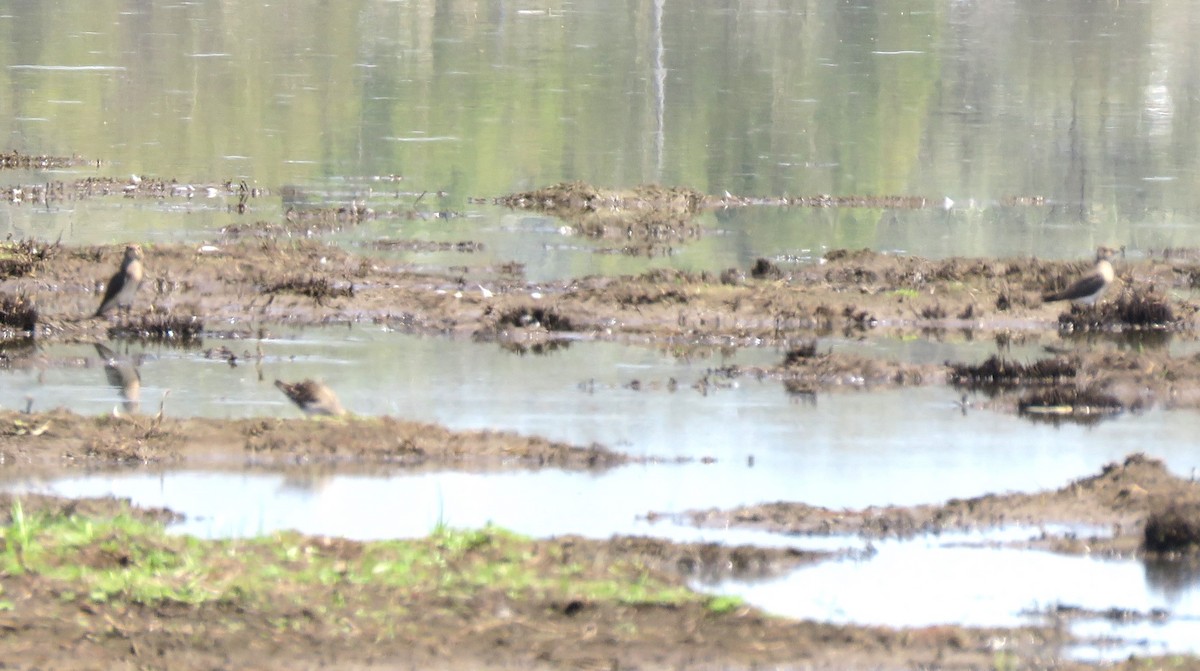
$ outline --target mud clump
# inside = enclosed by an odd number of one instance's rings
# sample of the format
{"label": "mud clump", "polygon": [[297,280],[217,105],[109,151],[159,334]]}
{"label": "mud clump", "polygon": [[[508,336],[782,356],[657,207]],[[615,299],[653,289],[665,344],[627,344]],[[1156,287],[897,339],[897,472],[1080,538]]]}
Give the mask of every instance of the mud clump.
{"label": "mud clump", "polygon": [[950,499],[942,504],[924,504],[912,506],[874,506],[858,509],[832,509],[796,502],[763,503],[726,510],[712,509],[683,511],[679,513],[649,513],[646,519],[669,518],[707,528],[745,528],[797,535],[830,535],[855,534],[867,537],[910,537],[917,534],[997,528],[1015,525],[1037,526],[1055,522],[1110,526],[1116,535],[1115,544],[1132,553],[1142,541],[1142,524],[1151,510],[1154,500],[1200,501],[1200,485],[1171,474],[1162,462],[1138,453],[1127,456],[1123,462],[1106,464],[1100,473],[1075,480],[1056,490],[1025,493],[989,494],[967,499]]}
{"label": "mud clump", "polygon": [[24,332],[34,332],[37,326],[39,314],[37,309],[26,295],[0,295],[0,326]]}
{"label": "mud clump", "polygon": [[783,278],[784,274],[776,264],[765,258],[759,257],[755,262],[751,269],[751,276],[755,279],[764,280],[762,279],[774,280]]}
{"label": "mud clump", "polygon": [[318,277],[311,276],[306,278],[302,277],[290,277],[270,285],[264,289],[264,293],[273,293],[287,292],[309,297],[315,300],[318,305],[323,305],[326,301],[336,298],[343,297],[354,298],[354,285],[336,286],[326,277],[322,276]]}
{"label": "mud clump", "polygon": [[1173,502],[1151,511],[1147,518],[1144,529],[1143,548],[1146,552],[1180,555],[1200,555],[1200,501],[1188,501],[1186,502]]}

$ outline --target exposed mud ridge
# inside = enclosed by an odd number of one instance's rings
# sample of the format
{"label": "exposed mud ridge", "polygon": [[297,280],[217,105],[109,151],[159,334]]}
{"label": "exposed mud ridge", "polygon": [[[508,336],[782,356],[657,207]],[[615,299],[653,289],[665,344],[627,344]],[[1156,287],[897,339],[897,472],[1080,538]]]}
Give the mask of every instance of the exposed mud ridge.
{"label": "exposed mud ridge", "polygon": [[1152,511],[1176,501],[1200,501],[1200,484],[1169,473],[1162,462],[1135,453],[1120,463],[1107,464],[1098,475],[1082,478],[1052,492],[989,494],[969,499],[952,499],[940,505],[892,506],[837,510],[791,502],[780,502],[723,510],[715,509],[686,511],[681,513],[651,512],[647,519],[671,518],[706,527],[743,527],[790,534],[811,535],[853,534],[870,538],[897,537],[906,538],[924,534],[1019,526],[1035,528],[1056,523],[1101,526],[1112,531],[1112,538],[1090,539],[1093,550],[1127,554],[1137,552],[1143,543],[1143,530]]}
{"label": "exposed mud ridge", "polygon": [[127,198],[160,200],[170,198],[192,199],[197,198],[235,197],[242,201],[238,209],[244,209],[244,200],[269,195],[269,189],[251,186],[245,181],[229,181],[218,183],[182,183],[174,179],[136,176],[128,178],[100,177],[88,177],[70,181],[52,181],[34,184],[0,187],[0,196],[14,204],[41,204],[117,196]]}
{"label": "exposed mud ridge", "polygon": [[69,157],[44,155],[31,155],[23,154],[14,150],[7,153],[0,153],[0,169],[19,169],[26,170],[49,169],[57,169],[81,166],[88,166],[99,167],[101,162],[85,159],[77,155]]}
{"label": "exposed mud ridge", "polygon": [[549,467],[568,469],[603,469],[631,462],[651,462],[655,459],[632,459],[599,445],[580,447],[538,438],[491,431],[454,432],[439,426],[386,418],[253,420],[179,419],[168,417],[133,415],[86,417],[62,410],[40,413],[0,412],[0,460],[9,476],[17,476],[22,471],[41,471],[82,466],[93,468],[126,464],[201,463],[208,468],[332,463],[375,468],[380,467],[481,470],[527,469]]}
{"label": "exposed mud ridge", "polygon": [[[526,283],[510,265],[416,273],[388,261],[356,255],[312,240],[282,240],[275,238],[193,246],[172,244],[145,246],[148,279],[135,305],[135,312],[148,304],[163,312],[183,304],[197,306],[202,317],[234,322],[326,323],[340,321],[380,321],[408,331],[466,335],[491,329],[496,315],[515,303],[537,303],[568,321],[584,337],[645,339],[702,344],[779,344],[839,330],[924,331],[931,329],[970,329],[976,331],[1057,330],[1058,308],[1041,305],[1039,278],[1066,265],[1032,260],[998,261],[953,259],[935,261],[862,252],[831,252],[824,263],[794,268],[779,278],[768,270],[731,284],[715,274],[660,270],[629,277],[592,277],[556,282]],[[11,278],[0,285],[0,291],[25,292],[35,301],[44,320],[53,324],[95,311],[98,290],[111,274],[123,248],[75,248],[40,262],[37,279]],[[289,292],[271,290],[295,284],[297,278],[322,277],[331,289],[354,285],[354,295],[315,304],[305,292],[294,294],[298,300],[283,300]],[[1184,282],[1171,266],[1153,263],[1136,267],[1137,281],[1172,287],[1171,281]],[[1191,289],[1170,300],[1178,328],[1193,326],[1196,309],[1187,298]],[[63,327],[60,332],[50,329],[39,336],[75,338],[83,327]],[[1004,310],[988,307],[1004,302]]]}

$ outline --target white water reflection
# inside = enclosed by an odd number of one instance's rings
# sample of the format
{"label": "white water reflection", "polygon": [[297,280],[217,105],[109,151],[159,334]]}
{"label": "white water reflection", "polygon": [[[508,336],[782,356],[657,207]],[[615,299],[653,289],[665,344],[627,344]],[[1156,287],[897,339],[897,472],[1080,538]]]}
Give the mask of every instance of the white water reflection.
{"label": "white water reflection", "polygon": [[1171,614],[1164,622],[1123,622],[1102,618],[1086,618],[1069,624],[1073,633],[1086,641],[1069,652],[1080,659],[1117,659],[1131,654],[1200,653],[1200,581],[1191,581],[1164,592],[1149,580],[1142,562],[1135,560],[1116,561],[1025,550],[954,546],[954,536],[904,541],[874,542],[877,553],[868,559],[832,561],[801,569],[781,578],[754,582],[729,581],[709,588],[717,593],[737,594],[756,606],[787,617],[835,622],[898,627],[918,627],[945,624],[984,627],[1014,627],[1037,623],[1059,606],[1083,608],[1097,613],[1119,608],[1147,615],[1158,608]]}

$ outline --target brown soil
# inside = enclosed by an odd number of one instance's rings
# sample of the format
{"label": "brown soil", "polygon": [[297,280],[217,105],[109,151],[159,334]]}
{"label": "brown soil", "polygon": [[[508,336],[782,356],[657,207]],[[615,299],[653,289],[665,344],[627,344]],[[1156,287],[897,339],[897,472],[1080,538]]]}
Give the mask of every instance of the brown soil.
{"label": "brown soil", "polygon": [[[820,343],[822,335],[967,335],[1004,341],[1052,339],[1070,365],[1046,364],[1056,374],[993,385],[960,376],[954,383],[987,394],[992,407],[1016,411],[1034,390],[1057,389],[1044,401],[1083,407],[1078,391],[1102,393],[1125,409],[1200,407],[1200,357],[1172,357],[1164,348],[1078,345],[1062,336],[1066,330],[1151,342],[1193,336],[1200,260],[1177,250],[1154,259],[1117,262],[1120,283],[1100,307],[1089,310],[1042,304],[1040,294],[1085,270],[1088,264],[1018,259],[925,259],[838,250],[812,266],[782,267],[769,260],[715,274],[654,271],[641,276],[530,283],[515,265],[425,273],[309,240],[280,242],[275,228],[232,230],[211,245],[146,245],[147,278],[129,318],[89,319],[121,256],[121,247],[88,248],[9,244],[0,255],[0,315],[10,337],[0,351],[0,366],[33,366],[38,342],[94,342],[115,336],[199,345],[198,335],[253,337],[277,325],[375,322],[408,332],[468,337],[520,350],[553,348],[563,337],[625,341],[666,347],[770,345],[783,352],[774,366],[715,370],[700,387],[743,375],[776,380],[795,394],[945,382],[963,371],[953,363],[918,366],[834,351]],[[299,621],[305,594],[238,613],[225,606],[139,608],[102,606],[64,597],[32,577],[4,576],[4,594],[23,607],[0,613],[0,660],[15,668],[410,667],[485,668],[989,668],[999,664],[996,642],[1003,638],[1021,667],[1081,667],[1056,660],[1065,633],[1050,628],[996,631],[947,627],[899,631],[779,620],[748,609],[717,615],[699,606],[633,607],[612,603],[565,604],[487,594],[478,604],[409,603],[410,635],[388,640],[366,623],[321,624],[284,632],[268,624],[281,616]],[[164,467],[186,463],[211,468],[325,469],[438,468],[468,469],[541,468],[603,469],[630,461],[600,446],[576,446],[494,432],[461,432],[389,419],[212,421],[148,417],[88,418],[57,411],[43,414],[0,413],[0,457],[9,475],[49,473],[67,468]],[[1200,499],[1193,483],[1173,477],[1154,461],[1135,457],[1055,492],[988,496],[936,506],[833,511],[788,502],[742,510],[688,513],[696,523],[750,525],[795,533],[903,535],[1016,523],[1086,523],[1114,530],[1111,538],[1048,537],[1031,543],[1066,551],[1138,553],[1147,518],[1165,501]],[[630,555],[678,579],[715,576],[723,564],[768,574],[782,565],[817,559],[633,539],[555,539],[543,543],[604,562]],[[688,208],[717,206],[688,192],[653,194],[679,206],[678,219],[639,220],[638,244],[671,244],[695,233],[686,227]],[[356,205],[336,212],[293,212],[281,226],[299,230],[372,215]],[[168,182],[144,180],[134,184],[94,184],[87,188],[139,194],[181,188]],[[599,216],[572,221],[581,235],[608,237],[610,223]],[[672,380],[638,380],[641,390],[675,389]],[[240,184],[211,187],[250,198],[262,195]],[[314,539],[342,552],[354,543]],[[49,501],[42,506],[116,505]],[[33,320],[37,338],[24,333]]]}
{"label": "brown soil", "polygon": [[55,472],[78,467],[91,469],[145,465],[166,466],[183,463],[218,470],[229,468],[241,470],[247,467],[317,469],[337,466],[340,472],[362,469],[377,473],[384,469],[454,469],[470,471],[547,468],[601,470],[637,460],[596,445],[580,447],[502,432],[486,431],[454,432],[439,426],[387,418],[356,418],[279,420],[275,419],[220,420],[199,418],[181,419],[154,416],[86,417],[61,410],[45,413],[0,412],[0,460],[8,477]]}
{"label": "brown soil", "polygon": [[[1022,544],[1068,552],[1085,552],[1113,556],[1142,554],[1148,520],[1153,520],[1153,528],[1183,529],[1190,538],[1200,510],[1189,504],[1200,502],[1200,483],[1170,474],[1161,462],[1135,453],[1120,464],[1109,464],[1097,475],[1083,478],[1051,492],[989,494],[969,499],[955,499],[935,505],[871,507],[859,510],[835,510],[790,502],[764,504],[729,510],[698,510],[668,515],[698,525],[724,528],[738,526],[799,535],[852,534],[871,538],[901,537],[1013,526],[1036,528],[1057,524],[1103,528],[1104,532],[1081,537],[1073,530],[1057,534],[1047,532]],[[667,516],[663,513],[650,513],[651,520]],[[1158,551],[1160,542],[1151,541],[1151,550]]]}
{"label": "brown soil", "polygon": [[[1073,312],[1057,304],[1041,304],[1043,289],[1085,270],[1086,264],[1017,259],[994,261],[974,259],[929,260],[864,252],[830,252],[823,263],[779,272],[706,274],[659,270],[635,277],[594,277],[558,282],[528,283],[513,266],[419,273],[317,242],[236,239],[203,246],[165,244],[146,248],[147,278],[134,310],[197,315],[210,324],[232,321],[249,327],[262,323],[384,322],[410,331],[495,337],[513,326],[513,315],[530,314],[546,332],[571,332],[593,338],[724,344],[785,344],[796,338],[835,332],[888,334],[966,330],[984,334],[1058,330],[1060,316]],[[0,292],[32,298],[39,311],[41,337],[81,339],[105,334],[107,322],[80,319],[94,312],[99,289],[117,267],[123,247],[63,248],[30,259],[6,268]],[[1149,260],[1122,264],[1122,288],[1111,289],[1115,301],[1126,291],[1154,297],[1171,312],[1159,330],[1186,331],[1195,325],[1197,306],[1191,302],[1193,275],[1200,276],[1200,263]],[[1132,331],[1146,326],[1121,322],[1115,310],[1098,309],[1092,328],[1101,331]]]}

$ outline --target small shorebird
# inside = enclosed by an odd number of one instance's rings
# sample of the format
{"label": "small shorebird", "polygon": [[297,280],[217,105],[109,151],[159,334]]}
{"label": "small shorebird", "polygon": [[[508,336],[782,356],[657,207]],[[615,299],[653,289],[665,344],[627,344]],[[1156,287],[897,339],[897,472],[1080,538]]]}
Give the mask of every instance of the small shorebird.
{"label": "small shorebird", "polygon": [[143,279],[144,269],[142,262],[144,256],[141,247],[136,244],[131,244],[126,247],[124,256],[120,269],[112,276],[107,285],[104,297],[93,317],[101,317],[116,307],[123,308],[128,312],[133,302],[135,294]]}
{"label": "small shorebird", "polygon": [[292,384],[286,383],[277,379],[274,384],[307,415],[316,415],[339,416],[345,415],[346,411],[332,390],[322,383],[309,379]]}
{"label": "small shorebird", "polygon": [[1048,292],[1041,297],[1044,302],[1051,302],[1065,300],[1080,304],[1091,305],[1097,301],[1114,281],[1115,273],[1110,261],[1115,254],[1116,250],[1106,247],[1101,247],[1097,250],[1095,266],[1092,270],[1077,280],[1067,288],[1057,292]]}

